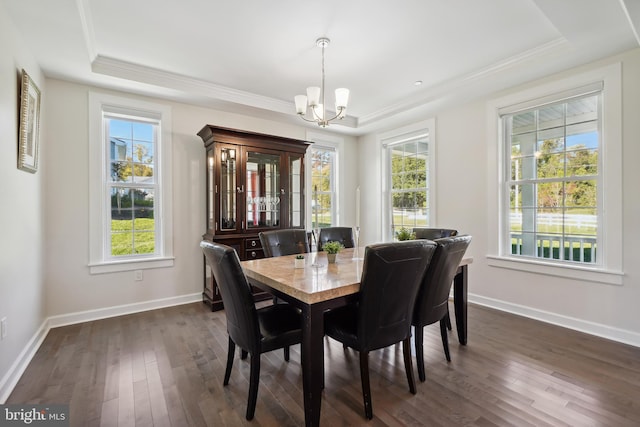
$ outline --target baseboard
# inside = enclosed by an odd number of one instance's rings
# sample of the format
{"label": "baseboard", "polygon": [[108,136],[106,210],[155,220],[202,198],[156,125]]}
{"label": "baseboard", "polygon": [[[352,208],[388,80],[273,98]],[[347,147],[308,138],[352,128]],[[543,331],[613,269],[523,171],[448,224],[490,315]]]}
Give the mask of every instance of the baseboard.
{"label": "baseboard", "polygon": [[468,294],[468,300],[469,302],[503,311],[574,330],[597,336],[637,347],[640,347],[640,334],[632,331],[612,327],[592,322],[561,315],[521,305],[473,294]]}
{"label": "baseboard", "polygon": [[52,328],[102,319],[141,312],[173,306],[202,301],[202,293],[198,293],[180,296],[129,304],[79,312],[53,316],[49,317],[50,328]]}
{"label": "baseboard", "polygon": [[50,329],[63,326],[97,320],[167,307],[202,301],[202,293],[197,293],[174,297],[154,300],[99,309],[54,316],[45,319],[40,327],[22,351],[9,370],[0,382],[0,404],[4,404],[16,385],[47,335]]}
{"label": "baseboard", "polygon": [[4,404],[16,385],[47,335],[49,331],[48,319],[45,319],[40,327],[29,341],[0,382],[0,404]]}

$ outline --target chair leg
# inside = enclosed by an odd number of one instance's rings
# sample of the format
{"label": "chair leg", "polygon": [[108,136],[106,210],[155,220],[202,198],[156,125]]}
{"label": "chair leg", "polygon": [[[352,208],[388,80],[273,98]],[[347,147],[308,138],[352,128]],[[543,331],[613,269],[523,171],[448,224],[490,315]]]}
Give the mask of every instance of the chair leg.
{"label": "chair leg", "polygon": [[446,318],[445,316],[447,328],[450,332],[452,330],[452,326],[449,312],[447,310]]}
{"label": "chair leg", "polygon": [[228,353],[227,362],[224,379],[223,384],[224,386],[228,385],[232,368],[233,363],[233,359],[235,355],[235,344],[231,338],[232,337],[229,337],[228,342]]}
{"label": "chair leg", "polygon": [[405,368],[406,373],[410,391],[413,395],[417,393],[415,380],[413,371],[411,354],[410,343],[410,336],[403,341],[403,352]]}
{"label": "chair leg", "polygon": [[443,318],[440,322],[440,328],[443,345],[444,350],[446,358],[446,359],[449,363],[451,360],[449,349],[448,341],[448,337],[446,324],[446,320]]}
{"label": "chair leg", "polygon": [[365,410],[365,415],[367,419],[372,419],[373,415],[371,396],[369,375],[368,356],[368,352],[360,351],[360,370],[362,386],[363,398]]}
{"label": "chair leg", "polygon": [[287,346],[283,348],[284,354],[284,360],[288,362],[290,359],[290,350],[289,346]]}
{"label": "chair leg", "polygon": [[423,382],[426,380],[425,369],[424,364],[424,360],[423,337],[423,326],[414,326],[415,338],[416,362],[420,381]]}
{"label": "chair leg", "polygon": [[249,392],[246,415],[246,420],[252,420],[254,416],[257,399],[258,388],[259,384],[260,368],[260,354],[251,354],[250,379],[250,383]]}

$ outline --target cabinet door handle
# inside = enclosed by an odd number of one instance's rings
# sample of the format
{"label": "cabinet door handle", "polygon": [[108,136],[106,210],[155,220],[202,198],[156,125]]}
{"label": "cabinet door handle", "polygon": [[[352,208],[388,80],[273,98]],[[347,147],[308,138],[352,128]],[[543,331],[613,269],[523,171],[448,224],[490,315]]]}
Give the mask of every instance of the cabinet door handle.
{"label": "cabinet door handle", "polygon": [[251,252],[251,257],[254,258],[256,258],[256,252],[254,251]]}
{"label": "cabinet door handle", "polygon": [[254,247],[256,246],[256,241],[251,241],[251,246]]}
{"label": "cabinet door handle", "polygon": [[244,191],[244,185],[241,186],[243,187],[238,186],[237,189],[237,193],[243,193]]}
{"label": "cabinet door handle", "polygon": [[284,187],[283,189],[282,187],[280,191],[283,196],[285,193]]}

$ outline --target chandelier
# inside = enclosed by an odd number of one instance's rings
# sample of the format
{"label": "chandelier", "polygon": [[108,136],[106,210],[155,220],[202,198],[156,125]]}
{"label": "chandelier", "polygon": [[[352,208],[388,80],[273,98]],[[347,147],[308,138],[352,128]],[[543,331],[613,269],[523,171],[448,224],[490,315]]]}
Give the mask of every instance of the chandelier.
{"label": "chandelier", "polygon": [[[317,123],[320,127],[327,127],[332,120],[339,119],[343,119],[346,115],[346,111],[349,94],[349,90],[345,88],[339,88],[335,90],[335,116],[328,118],[326,114],[325,93],[325,85],[324,54],[325,48],[329,45],[330,41],[327,37],[321,37],[316,40],[316,45],[322,49],[322,74],[321,87],[307,87],[307,95],[299,95],[295,96],[296,113],[305,121]],[[310,112],[309,118],[305,117],[308,108]]]}

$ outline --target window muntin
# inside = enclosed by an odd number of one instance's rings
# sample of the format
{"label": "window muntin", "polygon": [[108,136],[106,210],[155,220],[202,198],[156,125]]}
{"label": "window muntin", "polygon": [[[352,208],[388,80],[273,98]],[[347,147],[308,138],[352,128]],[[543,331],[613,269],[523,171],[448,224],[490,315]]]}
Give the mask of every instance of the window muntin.
{"label": "window muntin", "polygon": [[429,143],[428,136],[422,136],[406,141],[387,146],[388,153],[391,208],[391,224],[393,235],[401,228],[413,229],[415,227],[424,227],[429,225],[430,210],[429,199]]}
{"label": "window muntin", "polygon": [[336,199],[335,182],[336,154],[335,149],[315,146],[310,149],[311,171],[311,219],[312,229],[316,229],[336,225],[335,213],[336,211],[335,207]]}
{"label": "window muntin", "polygon": [[108,241],[107,245],[110,249],[109,257],[117,258],[135,255],[156,254],[156,222],[155,195],[158,189],[155,177],[158,121],[140,121],[134,116],[111,115],[107,113],[104,117],[105,135],[108,141],[104,143],[108,147],[107,164],[108,176],[105,181],[106,191],[110,200],[108,215]]}
{"label": "window muntin", "polygon": [[509,151],[505,187],[507,195],[504,200],[509,200],[508,213],[509,243],[504,247],[510,247],[510,256],[541,258],[561,262],[598,264],[598,231],[600,172],[600,118],[601,92],[585,95],[501,116],[504,129],[504,148]]}

